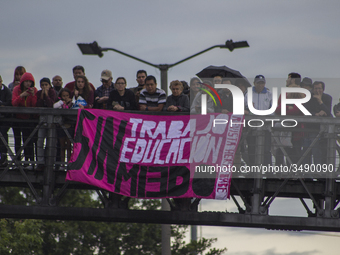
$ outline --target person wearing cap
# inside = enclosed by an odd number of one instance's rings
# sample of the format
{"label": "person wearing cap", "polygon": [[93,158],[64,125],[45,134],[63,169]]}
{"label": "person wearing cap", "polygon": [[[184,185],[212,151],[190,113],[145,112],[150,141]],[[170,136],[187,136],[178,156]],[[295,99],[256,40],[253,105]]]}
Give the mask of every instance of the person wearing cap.
{"label": "person wearing cap", "polygon": [[[41,89],[37,93],[37,100],[36,107],[44,107],[53,108],[53,105],[57,98],[56,91],[52,88],[50,79],[46,77],[45,77],[40,80],[40,85]],[[45,163],[44,154],[44,141],[47,136],[47,123],[45,123],[40,127],[38,132],[37,147],[37,154],[38,166],[37,170],[42,171],[44,167]]]}
{"label": "person wearing cap", "polygon": [[101,79],[102,85],[95,90],[95,96],[94,94],[95,99],[94,106],[93,108],[100,109],[110,109],[107,105],[108,100],[110,95],[110,92],[114,90],[115,89],[114,84],[112,81],[113,80],[112,73],[110,70],[103,70],[101,74]]}
{"label": "person wearing cap", "polygon": [[[70,82],[65,85],[65,88],[69,89],[72,92],[74,92],[75,87],[75,83],[77,76],[81,75],[85,76],[85,70],[83,66],[78,65],[73,68],[73,73],[74,81]],[[89,82],[89,84],[93,91],[95,91],[96,90],[93,84]]]}
{"label": "person wearing cap", "polygon": [[[0,74],[0,106],[11,106],[12,94],[11,90],[3,84],[2,85],[3,80]],[[2,134],[7,144],[8,144],[8,131],[10,127],[9,123],[8,122],[0,121],[0,131]],[[1,165],[5,163],[7,158],[7,149],[1,139],[0,140],[0,163]],[[0,119],[8,117],[10,117],[9,114],[0,114]]]}
{"label": "person wearing cap", "polygon": [[[270,90],[265,87],[266,83],[266,78],[262,75],[257,75],[254,79],[254,86],[252,89],[252,102],[255,109],[260,110],[269,110],[272,106],[272,94]],[[271,154],[270,149],[271,151],[271,137],[270,132],[266,131],[265,130],[264,153],[264,161],[263,163],[267,165],[272,163]],[[256,137],[250,134],[247,138],[249,163],[251,165],[255,165],[255,158],[256,146]],[[245,114],[249,114],[248,102],[246,94],[245,99]]]}
{"label": "person wearing cap", "polygon": [[[266,110],[271,108],[272,104],[272,93],[265,87],[266,83],[266,78],[262,75],[257,75],[254,80],[254,86],[252,89],[252,100],[254,108],[258,110]],[[249,113],[247,98],[247,95],[245,98],[246,114]]]}
{"label": "person wearing cap", "polygon": [[313,87],[312,85],[313,83],[311,78],[305,77],[304,77],[300,84],[300,87],[308,90],[311,92],[312,92],[312,87]]}

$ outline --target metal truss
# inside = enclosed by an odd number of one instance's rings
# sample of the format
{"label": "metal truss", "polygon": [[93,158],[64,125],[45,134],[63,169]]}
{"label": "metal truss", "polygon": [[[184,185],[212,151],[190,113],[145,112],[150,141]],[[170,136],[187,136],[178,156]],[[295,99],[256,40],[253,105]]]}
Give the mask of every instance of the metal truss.
{"label": "metal truss", "polygon": [[[34,203],[28,206],[7,204],[0,204],[0,218],[23,218],[30,219],[99,221],[199,225],[229,226],[293,230],[340,231],[339,207],[340,197],[340,184],[338,180],[339,158],[339,146],[337,142],[337,137],[340,132],[340,120],[331,118],[296,117],[292,118],[301,123],[319,123],[320,127],[313,141],[296,163],[300,165],[305,159],[309,157],[309,153],[320,139],[324,139],[326,145],[325,152],[327,164],[334,166],[334,172],[326,177],[322,175],[316,175],[312,177],[293,174],[280,175],[275,173],[270,175],[262,175],[258,173],[233,178],[231,182],[231,200],[238,209],[238,213],[222,212],[198,212],[199,199],[194,200],[173,198],[167,200],[170,205],[171,211],[151,210],[134,210],[129,208],[128,203],[130,198],[115,194],[89,185],[72,182],[65,182],[66,171],[58,170],[60,162],[55,162],[56,148],[56,126],[60,127],[72,141],[72,138],[65,127],[65,123],[75,123],[76,111],[57,109],[15,109],[15,107],[2,107],[0,113],[34,113],[40,115],[40,119],[36,122],[29,139],[33,139],[40,127],[47,125],[46,147],[45,151],[46,163],[44,172],[24,170],[21,152],[27,146],[28,140],[17,153],[0,132],[0,139],[6,148],[10,159],[7,164],[0,167],[0,187],[24,187],[29,189],[34,199]],[[264,161],[264,149],[266,132],[270,132],[273,140],[279,145],[288,165],[294,163],[285,147],[281,146],[279,141],[274,132],[281,129],[265,125],[254,130],[244,129],[241,145],[246,140],[246,136],[255,135],[256,139],[256,160],[255,165],[260,166]],[[93,190],[102,204],[97,208],[73,207],[62,207],[60,204],[65,194],[72,189]],[[285,216],[274,216],[270,214],[270,207],[276,198],[298,198],[306,212],[305,217]],[[18,120],[6,119],[1,124],[9,123]],[[244,152],[242,164],[246,164],[247,156]],[[264,116],[255,118],[265,121]],[[311,202],[313,206],[309,207],[307,201]],[[246,122],[252,117],[246,116]],[[275,119],[284,119],[275,115]]]}

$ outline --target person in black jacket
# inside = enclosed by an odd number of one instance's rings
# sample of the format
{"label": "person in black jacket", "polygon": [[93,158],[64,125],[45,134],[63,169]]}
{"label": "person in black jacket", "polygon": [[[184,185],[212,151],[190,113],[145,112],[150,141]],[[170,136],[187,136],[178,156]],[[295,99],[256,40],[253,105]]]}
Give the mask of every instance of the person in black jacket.
{"label": "person in black jacket", "polygon": [[[218,91],[218,93],[220,96],[222,103],[222,105],[218,104],[218,106],[215,106],[215,112],[219,112],[224,113],[226,114],[230,112],[232,113],[233,111],[233,96],[230,90],[228,89],[223,88]],[[232,84],[232,82],[230,78],[224,78],[222,83],[225,84]]]}
{"label": "person in black jacket", "polygon": [[[304,104],[305,108],[314,116],[321,117],[332,117],[331,108],[332,110],[332,97],[329,95],[324,93],[325,87],[325,83],[321,81],[315,81],[313,84],[313,88],[311,98],[308,102]],[[321,137],[315,144],[312,149],[313,163],[316,164],[322,164],[326,163],[326,154],[327,150],[325,149],[327,144],[327,140]],[[318,129],[320,129],[320,125],[312,123],[306,123],[305,127],[309,129],[316,129],[316,131],[305,133],[304,138],[304,151],[306,151],[318,134]],[[311,159],[311,155],[308,155],[304,162],[306,164],[312,163]]]}
{"label": "person in black jacket", "polygon": [[[5,86],[2,82],[2,78],[0,75],[0,106],[11,106],[12,94],[11,90]],[[0,121],[0,131],[2,134],[8,145],[8,131],[10,127],[10,123],[2,121]],[[1,139],[0,140],[0,164],[4,164],[6,162],[7,156],[7,149]],[[6,114],[1,114],[0,112],[0,119],[8,117],[10,117]]]}
{"label": "person in black jacket", "polygon": [[170,83],[170,88],[172,92],[172,95],[168,96],[166,103],[162,111],[179,112],[189,112],[190,110],[190,104],[188,96],[182,93],[184,88],[182,83],[180,81],[176,80]]}
{"label": "person in black jacket", "polygon": [[107,109],[114,110],[120,110],[118,111],[127,110],[136,110],[138,109],[137,104],[135,99],[135,95],[131,90],[127,89],[126,90],[127,83],[125,78],[123,77],[118,77],[115,83],[115,87],[116,89],[111,91],[107,103]]}

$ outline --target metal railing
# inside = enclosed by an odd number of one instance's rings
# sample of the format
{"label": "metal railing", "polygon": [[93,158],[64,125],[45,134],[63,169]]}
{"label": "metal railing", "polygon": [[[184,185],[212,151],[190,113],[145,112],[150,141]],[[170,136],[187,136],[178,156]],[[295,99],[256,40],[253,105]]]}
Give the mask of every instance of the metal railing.
{"label": "metal railing", "polygon": [[[60,167],[68,163],[58,160],[57,145],[58,133],[64,133],[69,140],[74,141],[69,131],[69,125],[76,125],[77,110],[59,109],[33,108],[0,107],[1,127],[8,127],[8,144],[2,132],[0,138],[7,152],[7,159],[0,167],[0,187],[28,187],[35,200],[35,204],[27,207],[16,205],[0,205],[0,217],[63,219],[94,220],[89,215],[98,214],[96,220],[186,224],[219,225],[257,227],[288,229],[306,229],[340,231],[339,209],[338,205],[340,201],[340,186],[338,181],[340,148],[337,140],[340,133],[340,119],[332,118],[296,116],[288,116],[300,125],[295,128],[272,127],[273,122],[267,119],[276,119],[275,124],[288,118],[279,116],[262,117],[246,116],[245,121],[246,125],[250,120],[252,126],[265,124],[261,127],[247,127],[243,129],[239,153],[239,167],[253,167],[266,166],[266,159],[270,158],[272,167],[296,165],[297,169],[302,166],[301,171],[279,172],[264,173],[260,171],[244,172],[232,179],[231,198],[237,208],[238,213],[201,213],[197,212],[198,199],[192,201],[168,199],[171,206],[172,212],[151,211],[147,212],[128,210],[128,199],[89,185],[65,181],[66,170]],[[79,213],[77,208],[59,208],[59,203],[68,189],[90,189],[95,190],[98,197],[102,202],[102,208],[82,208],[81,216],[76,217],[71,214]],[[288,217],[270,215],[270,207],[274,200],[281,197],[299,199],[306,212],[306,217]],[[43,171],[37,171],[40,160],[23,160],[26,154],[24,149],[37,150],[34,145],[38,138],[39,129],[46,129]],[[24,144],[16,151],[11,128],[13,125],[31,130]],[[308,173],[303,166],[317,164],[320,155],[313,155],[313,151],[322,153],[321,163],[333,168],[333,171],[326,174],[316,168]],[[289,145],[284,145],[280,139],[285,132],[291,141],[300,137],[301,141],[293,145],[300,146],[300,155],[296,156]],[[27,120],[16,119],[13,115],[18,114],[30,114],[34,118]],[[25,164],[35,165],[33,170],[25,168]],[[256,155],[249,155],[249,149],[252,145],[252,150]],[[312,201],[312,208],[307,205],[306,200]],[[124,210],[124,214],[120,213],[113,210]],[[268,146],[268,137],[270,137],[270,150]],[[110,210],[113,214],[108,215],[106,210]],[[275,145],[275,152],[271,148]],[[253,157],[253,162],[248,158]]]}

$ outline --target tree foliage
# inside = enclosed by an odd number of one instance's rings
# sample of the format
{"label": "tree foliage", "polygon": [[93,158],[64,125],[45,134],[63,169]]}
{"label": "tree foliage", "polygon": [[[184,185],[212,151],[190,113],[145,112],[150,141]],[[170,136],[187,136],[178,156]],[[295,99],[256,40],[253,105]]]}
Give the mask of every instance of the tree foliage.
{"label": "tree foliage", "polygon": [[[0,219],[0,254],[11,254],[48,255],[89,255],[98,254],[103,255],[110,254],[122,254],[126,255],[147,254],[161,254],[161,225],[157,224],[123,223],[91,222],[78,221],[42,220],[24,220]],[[172,244],[171,249],[173,255],[192,255],[194,250],[197,254],[220,255],[227,249],[219,249],[211,248],[213,243],[218,239],[207,239],[203,238],[195,242],[185,243],[184,238],[188,230],[187,226],[172,225]],[[100,207],[102,206],[92,191],[86,190],[70,190],[62,200],[60,206],[89,207]],[[11,188],[0,188],[0,203],[5,204],[33,205],[35,202],[28,189]],[[131,199],[129,208],[134,209],[141,209],[155,210],[160,208],[161,204],[160,200],[143,200]]]}

